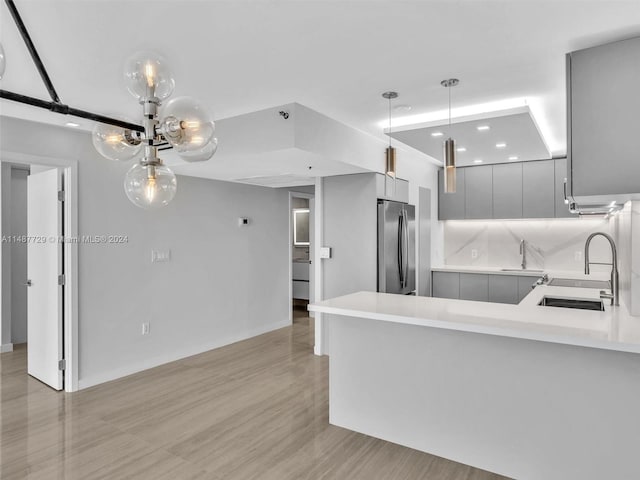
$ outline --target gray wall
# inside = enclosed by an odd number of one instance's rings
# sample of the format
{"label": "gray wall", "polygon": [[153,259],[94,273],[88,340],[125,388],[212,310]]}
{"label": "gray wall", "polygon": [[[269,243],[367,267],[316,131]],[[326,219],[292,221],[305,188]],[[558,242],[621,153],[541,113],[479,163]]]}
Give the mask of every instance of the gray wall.
{"label": "gray wall", "polygon": [[[128,201],[123,190],[123,177],[132,164],[107,161],[95,152],[87,133],[0,117],[2,152],[17,152],[52,157],[76,159],[79,163],[79,235],[128,235],[128,243],[121,245],[79,245],[79,364],[80,386],[84,387],[267,331],[288,324],[288,190],[248,186],[188,177],[178,177],[178,193],[170,206],[156,211],[142,211]],[[151,249],[171,249],[172,259],[167,263],[151,263]],[[151,335],[141,336],[141,322],[150,322]],[[241,216],[250,217],[250,225],[240,229],[237,219]]]}
{"label": "gray wall", "polygon": [[[1,253],[0,258],[2,262],[0,288],[7,290],[7,295],[0,295],[0,301],[1,305],[0,314],[0,323],[1,339],[0,343],[3,347],[3,349],[11,346],[11,291],[10,287],[11,283],[11,247],[9,242],[2,242],[0,247]],[[11,165],[2,163],[0,166],[0,206],[3,212],[7,210],[10,204],[11,182]],[[10,234],[10,215],[3,214],[0,225],[2,235]],[[5,134],[0,127],[0,132],[2,140]]]}
{"label": "gray wall", "polygon": [[323,286],[324,298],[328,299],[360,291],[377,291],[377,213],[376,174],[361,174],[327,177],[323,180],[324,246],[332,247],[332,258],[323,260]]}
{"label": "gray wall", "polygon": [[[27,243],[13,243],[11,247],[11,336],[13,345],[27,342],[27,288],[23,286],[27,278]],[[26,235],[27,231],[27,177],[29,172],[22,168],[11,168],[10,226],[12,235]]]}

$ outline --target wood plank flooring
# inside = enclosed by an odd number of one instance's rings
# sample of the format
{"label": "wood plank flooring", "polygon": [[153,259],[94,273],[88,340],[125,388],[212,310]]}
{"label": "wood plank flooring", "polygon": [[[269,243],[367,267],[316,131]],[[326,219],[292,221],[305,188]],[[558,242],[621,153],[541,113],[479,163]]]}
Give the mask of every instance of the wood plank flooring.
{"label": "wood plank flooring", "polygon": [[297,315],[292,326],[73,394],[57,393],[26,375],[26,348],[0,355],[0,478],[4,480],[30,479],[35,480],[194,480],[199,479],[252,480],[374,480],[378,479],[409,480],[496,480],[503,477],[333,426],[328,424],[328,358],[313,356],[312,326],[308,317]]}

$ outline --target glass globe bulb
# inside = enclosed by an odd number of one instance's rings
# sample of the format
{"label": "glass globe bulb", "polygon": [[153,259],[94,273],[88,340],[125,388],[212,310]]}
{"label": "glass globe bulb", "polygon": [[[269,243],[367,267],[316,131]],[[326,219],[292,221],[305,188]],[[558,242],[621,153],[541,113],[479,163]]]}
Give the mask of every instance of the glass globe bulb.
{"label": "glass globe bulb", "polygon": [[192,163],[206,161],[213,157],[217,150],[218,146],[218,140],[214,137],[211,141],[199,150],[194,151],[182,152],[178,155],[187,162]]}
{"label": "glass globe bulb", "polygon": [[175,84],[172,74],[165,59],[161,56],[152,52],[138,52],[132,56],[126,61],[124,73],[127,90],[137,99],[152,98],[156,98],[163,100],[167,98],[172,94]]}
{"label": "glass globe bulb", "polygon": [[1,43],[0,46],[0,79],[2,79],[3,78],[6,66],[6,59],[4,51],[4,50]]}
{"label": "glass globe bulb", "polygon": [[165,206],[174,198],[177,188],[177,182],[176,177],[172,171],[167,167],[163,165],[151,165],[145,166],[138,163],[131,168],[126,174],[124,182],[124,186],[126,194],[130,201],[140,208],[147,209],[153,209]]}
{"label": "glass globe bulb", "polygon": [[96,123],[93,129],[92,138],[93,145],[102,156],[110,160],[119,161],[127,161],[136,157],[142,151],[142,145],[141,141],[133,136],[131,131],[123,128],[101,123]]}
{"label": "glass globe bulb", "polygon": [[211,140],[215,132],[215,125],[208,112],[201,104],[191,97],[178,97],[168,102],[163,110],[164,119],[162,123],[162,127],[165,137],[178,153],[193,152],[202,150]]}

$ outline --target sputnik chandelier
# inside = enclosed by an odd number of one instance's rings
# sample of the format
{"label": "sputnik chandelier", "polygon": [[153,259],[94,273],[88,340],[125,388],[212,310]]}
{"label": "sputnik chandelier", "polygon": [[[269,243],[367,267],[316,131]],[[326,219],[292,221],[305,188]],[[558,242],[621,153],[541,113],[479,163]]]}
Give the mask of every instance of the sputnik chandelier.
{"label": "sputnik chandelier", "polygon": [[[51,97],[51,102],[0,89],[0,98],[18,102],[60,113],[88,119],[97,122],[93,130],[92,139],[94,147],[105,158],[116,161],[140,160],[126,173],[124,184],[126,195],[134,204],[142,208],[149,209],[167,205],[174,198],[177,188],[176,177],[158,156],[158,152],[173,148],[184,161],[191,162],[207,161],[216,153],[218,141],[214,136],[215,125],[205,108],[190,97],[179,97],[169,100],[160,112],[161,103],[173,94],[175,82],[164,58],[152,52],[137,53],[128,59],[125,65],[124,75],[127,89],[142,105],[143,121],[140,125],[73,108],[61,102],[23,22],[13,0],[4,0]],[[4,51],[0,44],[0,80],[4,74],[6,62]]]}

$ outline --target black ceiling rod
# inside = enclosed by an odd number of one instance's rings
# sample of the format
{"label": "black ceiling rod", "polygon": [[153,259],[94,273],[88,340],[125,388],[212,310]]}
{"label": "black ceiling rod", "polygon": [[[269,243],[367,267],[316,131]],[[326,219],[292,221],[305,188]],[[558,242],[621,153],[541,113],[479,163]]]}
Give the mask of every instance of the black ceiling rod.
{"label": "black ceiling rod", "polygon": [[39,55],[13,0],[4,0],[20,33],[34,63],[51,97],[52,101],[47,101],[32,97],[0,89],[0,98],[1,98],[49,110],[56,113],[74,116],[139,132],[144,132],[144,128],[138,125],[101,115],[71,107],[62,103],[54,87],[43,63]]}
{"label": "black ceiling rod", "polygon": [[57,103],[61,103],[60,99],[54,87],[43,63],[40,58],[40,57],[21,17],[13,0],[4,0],[20,33],[33,61],[46,87],[53,102]]}
{"label": "black ceiling rod", "polygon": [[0,89],[0,98],[9,100],[49,110],[56,113],[65,114],[102,123],[116,126],[133,131],[144,132],[144,128],[138,125],[112,118],[86,111],[67,106],[61,103],[43,100],[36,98]]}

